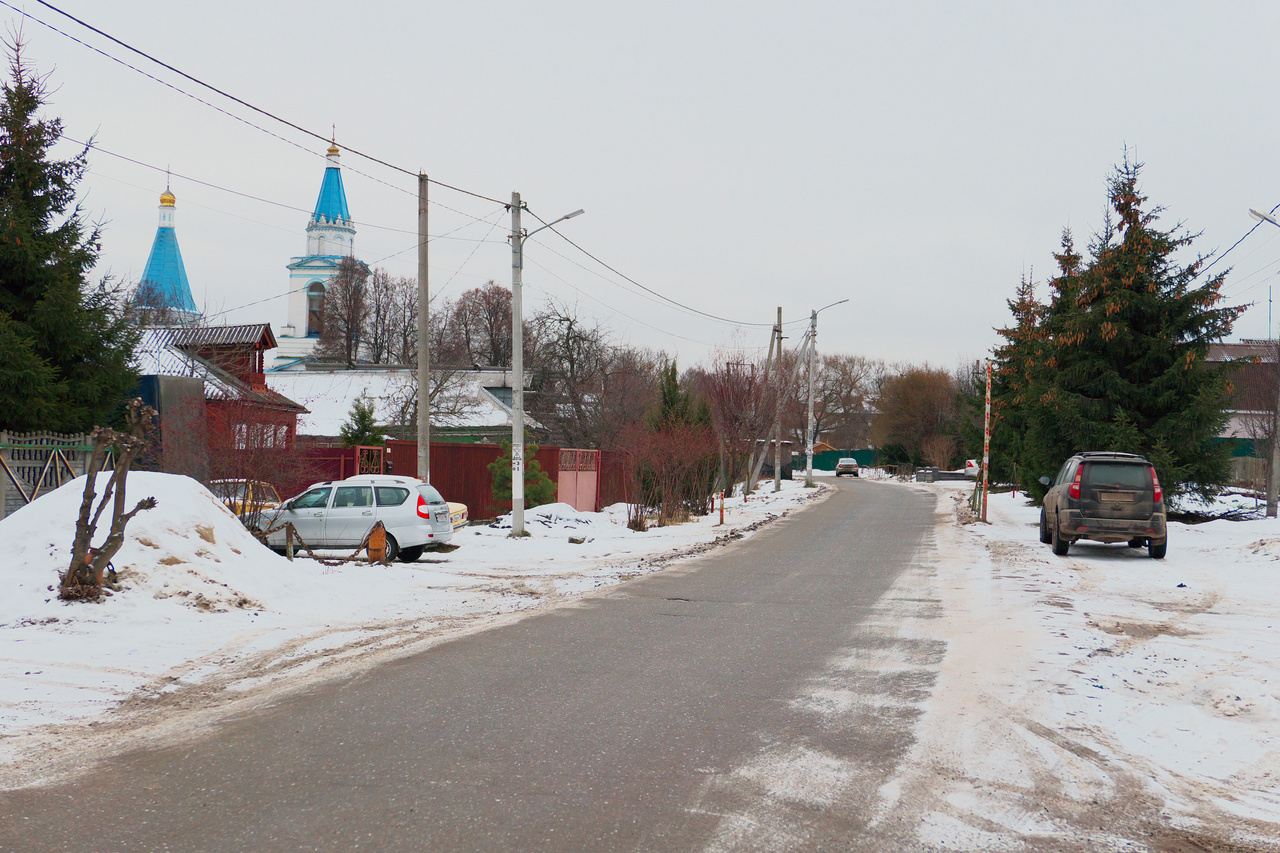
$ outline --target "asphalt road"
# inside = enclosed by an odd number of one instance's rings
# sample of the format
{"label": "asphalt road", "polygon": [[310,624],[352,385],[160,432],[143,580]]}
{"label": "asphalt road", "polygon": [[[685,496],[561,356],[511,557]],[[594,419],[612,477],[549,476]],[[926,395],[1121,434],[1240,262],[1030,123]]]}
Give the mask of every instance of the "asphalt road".
{"label": "asphalt road", "polygon": [[[791,701],[803,683],[861,635],[859,625],[930,535],[934,498],[916,491],[842,480],[835,495],[737,544],[583,601],[432,648],[344,681],[327,683],[217,728],[210,737],[177,746],[133,752],[106,761],[64,785],[0,793],[0,851],[700,850],[724,845],[724,815],[709,787],[781,740],[837,735],[815,733]],[[908,746],[909,727],[897,726],[870,738],[844,732],[845,748],[867,752],[867,759],[891,768]],[[811,814],[817,840],[854,840],[868,816],[829,808]]]}

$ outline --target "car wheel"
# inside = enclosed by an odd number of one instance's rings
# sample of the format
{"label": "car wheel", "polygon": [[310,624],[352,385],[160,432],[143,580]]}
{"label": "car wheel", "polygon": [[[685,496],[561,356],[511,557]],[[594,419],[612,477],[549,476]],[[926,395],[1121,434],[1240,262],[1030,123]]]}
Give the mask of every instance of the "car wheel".
{"label": "car wheel", "polygon": [[1148,542],[1148,553],[1150,558],[1157,559],[1161,559],[1165,558],[1167,551],[1167,538],[1160,543]]}
{"label": "car wheel", "polygon": [[399,553],[397,558],[400,562],[411,563],[416,561],[421,557],[425,550],[425,546],[416,546],[403,549]]}
{"label": "car wheel", "polygon": [[385,561],[389,563],[396,560],[400,551],[398,544],[392,535],[387,534],[386,539],[386,552]]}
{"label": "car wheel", "polygon": [[1051,541],[1053,553],[1058,556],[1067,556],[1068,554],[1070,543],[1061,536],[1059,519],[1055,515],[1051,530]]}
{"label": "car wheel", "polygon": [[1047,524],[1045,511],[1042,506],[1039,522],[1039,535],[1041,544],[1051,544],[1051,536]]}
{"label": "car wheel", "polygon": [[857,477],[859,476],[859,473],[855,471],[856,472],[851,472],[852,474],[852,476]]}

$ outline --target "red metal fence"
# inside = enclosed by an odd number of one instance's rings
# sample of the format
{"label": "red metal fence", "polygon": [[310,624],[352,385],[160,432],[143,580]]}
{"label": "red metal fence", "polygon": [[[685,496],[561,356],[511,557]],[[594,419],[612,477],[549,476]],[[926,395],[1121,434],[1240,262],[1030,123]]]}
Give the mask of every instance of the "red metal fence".
{"label": "red metal fence", "polygon": [[[562,493],[556,498],[582,508],[594,510],[626,499],[627,476],[621,454],[608,451],[590,451],[539,446],[536,460]],[[510,501],[496,501],[492,494],[492,475],[487,466],[502,455],[498,445],[442,443],[431,444],[431,482],[447,500],[465,503],[472,519],[492,518],[510,511]],[[276,484],[283,499],[297,494],[316,481],[343,479],[353,476],[369,465],[369,458],[360,459],[355,448],[333,447],[312,447],[299,450],[304,459],[298,477],[285,484]],[[384,471],[390,474],[417,477],[417,442],[391,439],[387,442]]]}

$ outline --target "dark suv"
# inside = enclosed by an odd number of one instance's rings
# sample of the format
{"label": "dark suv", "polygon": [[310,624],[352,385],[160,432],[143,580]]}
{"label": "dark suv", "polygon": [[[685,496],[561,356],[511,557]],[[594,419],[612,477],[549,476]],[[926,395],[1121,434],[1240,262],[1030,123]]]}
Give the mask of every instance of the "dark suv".
{"label": "dark suv", "polygon": [[1081,539],[1110,543],[1123,542],[1134,548],[1146,546],[1150,557],[1160,559],[1165,557],[1167,548],[1166,508],[1161,487],[1154,467],[1141,455],[1115,452],[1085,452],[1073,456],[1066,461],[1053,479],[1044,476],[1039,482],[1050,487],[1044,497],[1040,520],[1041,543],[1052,544],[1055,555],[1066,556],[1071,543]]}

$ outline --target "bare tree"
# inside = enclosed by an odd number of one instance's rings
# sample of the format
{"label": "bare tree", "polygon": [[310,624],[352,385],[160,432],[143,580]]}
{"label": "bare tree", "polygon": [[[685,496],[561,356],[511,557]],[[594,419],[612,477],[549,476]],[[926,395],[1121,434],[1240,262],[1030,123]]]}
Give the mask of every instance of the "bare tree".
{"label": "bare tree", "polygon": [[883,362],[853,355],[834,354],[822,356],[815,384],[815,424],[818,436],[838,449],[854,449],[866,447],[870,441],[871,424],[878,385],[881,384],[885,366]]}
{"label": "bare tree", "polygon": [[656,398],[657,368],[662,359],[645,351],[614,345],[603,326],[584,320],[574,308],[551,301],[530,322],[535,347],[525,360],[531,367],[531,386],[536,392],[529,399],[530,412],[549,428],[554,438],[565,445],[577,447],[613,447],[620,432],[629,424],[639,422]]}
{"label": "bare tree", "polygon": [[321,360],[343,363],[350,369],[361,361],[363,340],[369,308],[366,291],[370,271],[366,265],[348,256],[340,260],[337,274],[328,285],[325,294],[322,326],[315,351],[316,357]]}
{"label": "bare tree", "polygon": [[451,330],[456,339],[455,346],[466,353],[467,363],[478,366],[504,366],[512,363],[511,338],[512,298],[510,289],[491,281],[482,287],[469,290],[462,294],[453,306]]}
{"label": "bare tree", "polygon": [[739,355],[721,353],[712,369],[701,373],[695,386],[708,402],[712,411],[713,423],[722,445],[726,484],[742,481],[746,492],[754,489],[754,483],[748,483],[751,464],[758,441],[766,437],[773,422],[777,384],[767,380],[760,359],[751,360]]}
{"label": "bare tree", "polygon": [[886,380],[881,388],[878,405],[879,410],[872,427],[872,441],[880,447],[897,445],[911,458],[917,460],[923,457],[926,441],[938,435],[954,436],[957,428],[957,393],[955,376],[949,372],[924,366],[908,366]]}
{"label": "bare tree", "polygon": [[[135,398],[126,405],[127,434],[108,428],[96,427],[91,435],[93,443],[72,551],[71,563],[60,579],[59,599],[97,601],[101,595],[102,579],[105,569],[124,543],[124,532],[129,521],[139,512],[156,507],[155,497],[148,497],[138,502],[132,510],[125,512],[127,477],[134,461],[149,445],[155,425],[156,410]],[[107,451],[114,447],[116,454],[115,468],[96,510],[93,509],[98,474]],[[96,549],[90,546],[99,522],[109,502],[111,506],[111,525],[106,539]]]}

